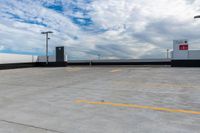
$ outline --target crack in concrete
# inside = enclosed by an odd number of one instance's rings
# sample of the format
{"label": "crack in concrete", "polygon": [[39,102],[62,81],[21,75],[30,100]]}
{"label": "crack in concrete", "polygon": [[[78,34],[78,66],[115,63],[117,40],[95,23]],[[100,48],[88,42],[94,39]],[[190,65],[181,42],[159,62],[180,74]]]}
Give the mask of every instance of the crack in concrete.
{"label": "crack in concrete", "polygon": [[54,133],[64,133],[66,132],[59,131],[52,129],[45,128],[32,125],[20,123],[12,121],[4,120],[0,120],[2,122],[11,124],[18,125],[31,128],[35,128],[36,129],[48,131]]}

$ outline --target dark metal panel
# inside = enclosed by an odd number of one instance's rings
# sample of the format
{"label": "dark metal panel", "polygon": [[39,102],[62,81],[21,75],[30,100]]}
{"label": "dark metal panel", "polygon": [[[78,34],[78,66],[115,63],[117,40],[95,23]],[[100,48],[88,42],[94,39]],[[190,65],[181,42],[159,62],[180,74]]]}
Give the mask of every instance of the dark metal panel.
{"label": "dark metal panel", "polygon": [[64,46],[60,46],[62,47],[56,47],[56,62],[64,62],[65,60],[65,56],[64,52],[65,54],[64,50]]}

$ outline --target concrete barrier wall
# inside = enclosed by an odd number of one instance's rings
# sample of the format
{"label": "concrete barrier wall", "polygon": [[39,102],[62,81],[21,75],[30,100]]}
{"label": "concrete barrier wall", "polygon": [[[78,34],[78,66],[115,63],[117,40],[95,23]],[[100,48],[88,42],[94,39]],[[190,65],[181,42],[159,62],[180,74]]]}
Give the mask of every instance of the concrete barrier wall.
{"label": "concrete barrier wall", "polygon": [[28,55],[14,54],[0,53],[0,64],[6,64],[21,63],[32,63],[37,61],[37,56]]}
{"label": "concrete barrier wall", "polygon": [[97,63],[108,62],[112,62],[110,63],[115,62],[113,63],[118,62],[125,62],[123,63],[130,62],[169,62],[172,60],[170,59],[115,59],[111,60],[68,60],[69,63],[87,63],[91,61]]}

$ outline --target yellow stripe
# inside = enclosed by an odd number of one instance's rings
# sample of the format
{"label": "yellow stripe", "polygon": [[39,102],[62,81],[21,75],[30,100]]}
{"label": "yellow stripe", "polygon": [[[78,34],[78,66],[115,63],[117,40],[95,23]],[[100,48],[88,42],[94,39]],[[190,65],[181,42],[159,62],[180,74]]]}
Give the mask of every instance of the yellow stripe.
{"label": "yellow stripe", "polygon": [[122,104],[118,103],[106,102],[95,102],[84,100],[77,100],[74,102],[78,103],[82,103],[94,105],[108,105],[116,107],[128,107],[133,108],[146,109],[160,111],[170,112],[177,113],[182,113],[193,114],[200,115],[200,112],[196,111],[189,110],[177,109],[165,108],[157,107],[149,106],[145,106],[133,104]]}
{"label": "yellow stripe", "polygon": [[77,72],[81,70],[81,68],[73,68],[71,67],[70,69],[70,67],[66,69],[66,71],[71,72]]}
{"label": "yellow stripe", "polygon": [[115,69],[109,72],[112,72],[110,73],[120,72],[122,70],[120,69]]}

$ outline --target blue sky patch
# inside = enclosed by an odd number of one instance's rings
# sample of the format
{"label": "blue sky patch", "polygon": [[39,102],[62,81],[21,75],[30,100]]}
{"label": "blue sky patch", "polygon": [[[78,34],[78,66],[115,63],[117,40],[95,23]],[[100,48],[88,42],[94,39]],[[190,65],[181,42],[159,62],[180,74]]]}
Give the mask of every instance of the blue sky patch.
{"label": "blue sky patch", "polygon": [[44,3],[43,6],[50,9],[54,10],[58,12],[63,12],[64,10],[64,6],[63,8],[62,2],[55,2],[54,4],[50,4]]}
{"label": "blue sky patch", "polygon": [[74,23],[80,26],[89,26],[93,24],[93,20],[92,22],[91,18],[82,18],[74,17],[70,17],[73,22]]}
{"label": "blue sky patch", "polygon": [[9,12],[6,12],[6,15],[7,13],[10,17],[10,19],[15,19],[16,21],[25,23],[38,25],[42,26],[47,27],[48,25],[38,21],[29,19],[24,19],[17,15]]}

